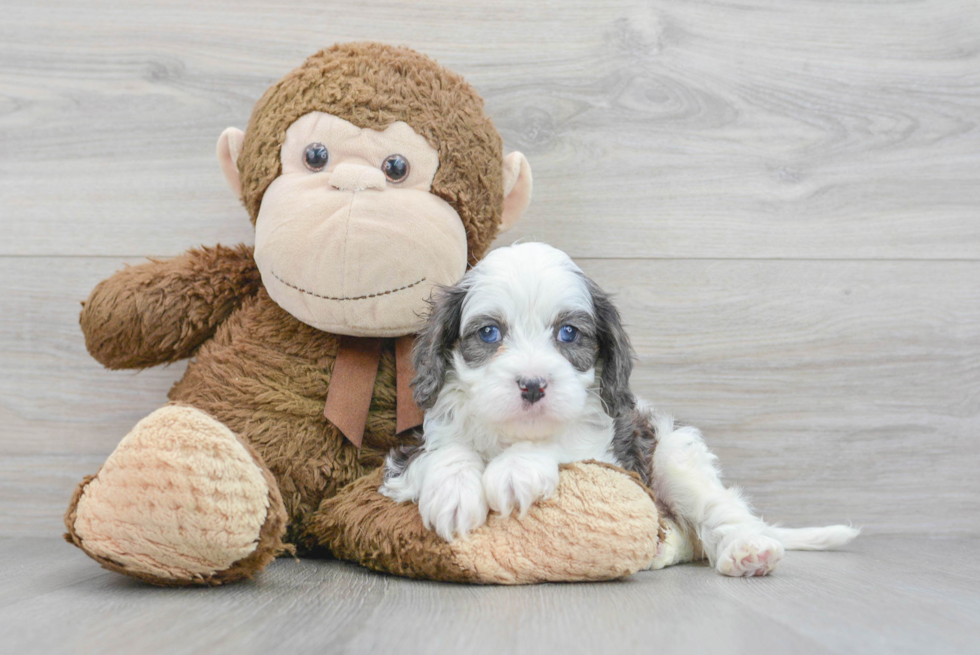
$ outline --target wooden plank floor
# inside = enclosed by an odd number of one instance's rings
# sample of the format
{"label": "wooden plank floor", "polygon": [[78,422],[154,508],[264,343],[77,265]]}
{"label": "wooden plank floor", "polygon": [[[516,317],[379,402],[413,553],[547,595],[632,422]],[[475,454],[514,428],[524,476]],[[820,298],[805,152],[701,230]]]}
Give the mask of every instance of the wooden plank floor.
{"label": "wooden plank floor", "polygon": [[607,583],[505,587],[481,587],[412,581],[379,575],[345,562],[279,559],[256,581],[216,589],[156,589],[98,569],[80,552],[48,539],[0,539],[0,651],[7,653],[125,653],[340,653],[467,654],[612,653],[883,653],[976,653],[980,635],[980,576],[975,539],[931,538],[919,535],[863,538],[841,553],[791,553],[770,579],[730,579],[698,564],[636,574],[627,580]]}

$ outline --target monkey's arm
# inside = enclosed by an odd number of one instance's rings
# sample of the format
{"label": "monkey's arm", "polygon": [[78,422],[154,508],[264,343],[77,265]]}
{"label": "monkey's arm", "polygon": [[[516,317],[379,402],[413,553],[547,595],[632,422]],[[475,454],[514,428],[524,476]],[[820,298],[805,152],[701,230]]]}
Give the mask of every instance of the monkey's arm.
{"label": "monkey's arm", "polygon": [[218,245],[188,251],[170,260],[156,260],[123,269],[98,284],[83,305],[80,322],[90,354],[109,369],[142,368],[186,358],[214,332],[219,324],[246,298],[255,294],[262,284],[253,258],[252,247],[243,245],[231,248]]}

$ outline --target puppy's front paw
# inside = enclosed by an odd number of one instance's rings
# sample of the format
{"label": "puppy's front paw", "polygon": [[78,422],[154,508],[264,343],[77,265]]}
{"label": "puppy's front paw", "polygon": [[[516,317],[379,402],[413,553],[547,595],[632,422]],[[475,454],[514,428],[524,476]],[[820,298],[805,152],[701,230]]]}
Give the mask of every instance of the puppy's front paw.
{"label": "puppy's front paw", "polygon": [[543,458],[519,456],[509,456],[505,454],[493,460],[486,468],[483,475],[483,485],[489,507],[507,518],[516,508],[522,518],[535,502],[550,497],[558,486],[559,476],[557,463]]}
{"label": "puppy's front paw", "polygon": [[479,473],[478,471],[460,473],[423,485],[419,497],[419,510],[425,527],[436,532],[447,541],[452,541],[455,536],[465,537],[468,533],[484,524],[489,511]]}
{"label": "puppy's front paw", "polygon": [[784,554],[784,547],[779,541],[767,536],[756,534],[733,537],[727,544],[723,545],[716,563],[716,569],[724,575],[737,577],[764,576],[772,572],[777,566]]}

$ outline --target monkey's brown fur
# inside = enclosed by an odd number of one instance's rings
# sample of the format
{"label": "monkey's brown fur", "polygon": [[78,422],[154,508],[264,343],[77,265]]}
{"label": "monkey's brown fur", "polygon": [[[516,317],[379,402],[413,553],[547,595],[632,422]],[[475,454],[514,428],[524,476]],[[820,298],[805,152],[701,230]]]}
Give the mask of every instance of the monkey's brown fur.
{"label": "monkey's brown fur", "polygon": [[[168,397],[207,412],[242,438],[258,456],[258,463],[272,473],[280,499],[270,498],[269,522],[279,528],[278,509],[284,507],[289,523],[284,537],[306,552],[322,544],[303,529],[310,514],[342,487],[381,465],[386,452],[395,444],[395,369],[391,343],[385,343],[361,449],[354,448],[322,414],[338,346],[338,336],[304,325],[273,302],[264,289],[249,246],[194,249],[174,259],[129,267],[100,283],[85,302],[80,321],[90,353],[108,368],[142,368],[194,356],[183,378],[173,386]],[[242,185],[242,200],[255,223],[266,187],[280,174],[280,148],[290,123],[311,111],[324,111],[364,128],[383,128],[396,121],[404,121],[438,150],[440,164],[430,190],[457,210],[467,231],[469,261],[478,261],[496,234],[502,210],[502,149],[499,135],[483,111],[483,100],[462,78],[412,50],[373,43],[335,45],[316,54],[265,92],[252,113],[238,164]],[[263,538],[255,556],[218,578],[197,581],[212,584],[255,573],[283,549],[277,533],[275,539]],[[80,486],[66,515],[69,539],[84,548],[73,527],[75,510],[88,478]]]}
{"label": "monkey's brown fur", "polygon": [[[142,368],[195,355],[182,380],[174,385],[169,398],[195,406],[217,418],[253,446],[276,477],[291,521],[288,538],[306,547],[297,528],[320,502],[365,472],[379,466],[394,443],[395,370],[390,343],[383,354],[361,451],[356,450],[322,415],[338,343],[337,336],[306,326],[280,308],[265,292],[249,247],[195,249],[175,259],[126,268],[98,285],[85,304],[80,321],[90,353],[108,368]],[[254,224],[266,187],[280,174],[280,147],[291,122],[312,111],[325,111],[365,128],[381,128],[403,120],[439,150],[440,164],[431,189],[457,210],[467,230],[469,260],[478,261],[495,236],[502,208],[502,149],[499,135],[483,111],[483,99],[459,76],[413,50],[372,43],[335,45],[315,54],[273,86],[259,100],[250,119],[238,165],[242,181],[242,198]]]}
{"label": "monkey's brown fur", "polygon": [[228,248],[219,246],[191,251],[173,259],[128,267],[99,283],[83,306],[80,322],[88,351],[101,363],[109,369],[143,368],[188,358],[245,299],[255,295],[261,286],[261,279],[252,257],[252,247],[242,246]]}
{"label": "monkey's brown fur", "polygon": [[[379,467],[399,438],[395,435],[395,366],[391,341],[385,342],[361,449],[356,448],[322,415],[339,343],[339,336],[305,325],[276,304],[266,292],[249,246],[192,249],[177,258],[128,267],[100,283],[84,304],[80,320],[89,352],[108,368],[142,368],[193,356],[184,375],[169,392],[170,400],[202,410],[228,427],[246,447],[269,485],[267,513],[253,553],[227,569],[189,579],[163,579],[137,574],[118,563],[91,553],[75,528],[79,500],[93,477],[82,480],[66,514],[67,538],[108,568],[157,584],[218,584],[253,575],[286,548],[283,538],[303,551],[329,550],[344,537],[340,555],[366,561],[372,553],[358,551],[349,539],[351,525],[389,507],[391,515],[375,524],[390,527],[403,554],[392,572],[454,580],[480,580],[474,573],[462,573],[444,543],[422,529],[418,520],[403,520],[412,507],[398,508],[376,494],[379,477],[362,478]],[[381,128],[403,120],[439,151],[439,167],[430,190],[456,209],[466,229],[470,263],[481,258],[499,228],[503,202],[501,139],[483,111],[483,101],[462,78],[409,49],[365,43],[334,46],[319,52],[268,90],[253,111],[238,162],[244,204],[255,223],[266,187],[280,174],[280,150],[288,125],[311,111],[325,111],[363,128]],[[373,499],[359,511],[349,509],[362,492]],[[346,494],[343,506],[329,502],[342,488],[356,482]]]}
{"label": "monkey's brown fur", "polygon": [[272,301],[261,284],[248,246],[193,249],[177,258],[126,268],[97,286],[82,310],[81,323],[91,355],[109,368],[144,367],[194,355],[182,379],[170,390],[169,399],[192,405],[218,419],[252,446],[275,477],[290,520],[287,538],[304,551],[316,545],[302,538],[302,525],[311,512],[343,486],[382,464],[385,455],[395,444],[395,369],[392,343],[385,344],[361,450],[356,449],[322,414],[338,344],[338,336],[304,325]]}

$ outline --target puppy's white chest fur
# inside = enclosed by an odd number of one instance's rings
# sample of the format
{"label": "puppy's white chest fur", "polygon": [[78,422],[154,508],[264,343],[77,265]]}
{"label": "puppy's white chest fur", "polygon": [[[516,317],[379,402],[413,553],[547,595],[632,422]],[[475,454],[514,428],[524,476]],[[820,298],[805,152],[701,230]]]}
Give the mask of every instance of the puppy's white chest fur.
{"label": "puppy's white chest fur", "polygon": [[471,444],[484,460],[488,464],[514,447],[525,450],[539,450],[548,452],[559,465],[577,461],[594,460],[611,463],[616,463],[612,454],[613,420],[603,413],[598,413],[593,417],[562,425],[552,433],[540,433],[529,436],[524,432],[509,433],[505,430],[495,431],[484,426],[484,434],[476,435]]}

